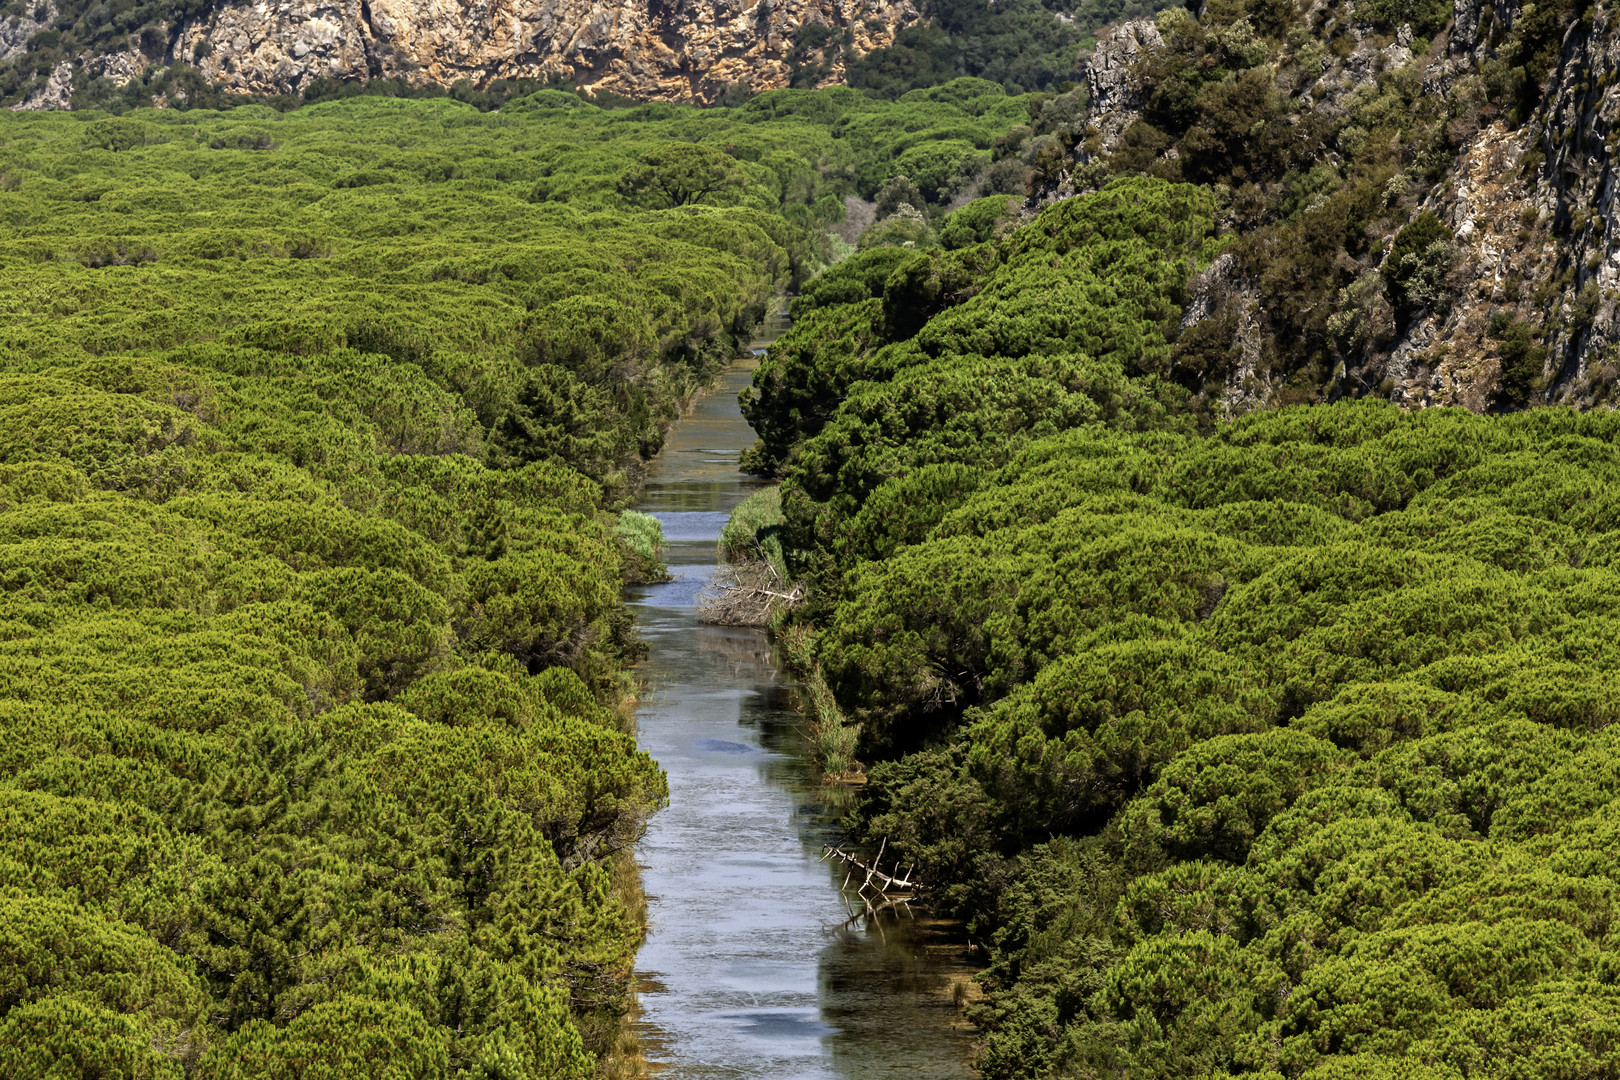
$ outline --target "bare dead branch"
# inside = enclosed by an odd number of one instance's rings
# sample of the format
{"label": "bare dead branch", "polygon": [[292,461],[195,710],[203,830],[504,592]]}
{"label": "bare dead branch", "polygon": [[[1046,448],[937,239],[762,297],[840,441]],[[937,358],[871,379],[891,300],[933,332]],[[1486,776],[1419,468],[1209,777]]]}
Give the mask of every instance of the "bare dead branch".
{"label": "bare dead branch", "polygon": [[775,572],[765,560],[758,560],[725,565],[719,568],[698,600],[697,617],[700,622],[716,625],[747,626],[766,626],[779,609],[796,605],[803,597],[803,587],[794,584],[787,592],[782,591]]}
{"label": "bare dead branch", "polygon": [[[851,867],[840,891],[847,891],[849,883],[856,870],[864,872],[865,877],[856,894],[864,897],[867,888],[875,885],[876,893],[885,900],[904,900],[921,891],[923,886],[911,879],[911,867],[907,868],[905,874],[898,876],[885,873],[881,869],[881,858],[886,846],[886,837],[880,846],[878,857],[869,864],[856,855],[832,845],[827,845],[824,856],[835,855]],[[905,896],[889,896],[896,892],[906,892]]]}

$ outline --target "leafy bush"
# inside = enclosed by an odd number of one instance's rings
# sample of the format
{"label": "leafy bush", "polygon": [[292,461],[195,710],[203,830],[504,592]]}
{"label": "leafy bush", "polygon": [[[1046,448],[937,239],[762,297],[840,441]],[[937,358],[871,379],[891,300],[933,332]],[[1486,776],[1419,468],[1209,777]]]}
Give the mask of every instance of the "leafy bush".
{"label": "leafy bush", "polygon": [[1425,305],[1433,300],[1438,278],[1449,266],[1448,248],[1453,239],[1450,232],[1432,212],[1425,211],[1397,233],[1384,266],[1384,276],[1392,295],[1397,301],[1408,300],[1416,304]]}
{"label": "leafy bush", "polygon": [[1004,195],[992,195],[975,200],[950,214],[940,228],[939,237],[944,247],[952,249],[969,247],[998,238],[998,234],[1016,224],[1022,200]]}
{"label": "leafy bush", "polygon": [[927,19],[900,31],[892,44],[861,57],[846,56],[849,85],[886,97],[896,97],[966,76],[1002,84],[1010,94],[1061,89],[1074,80],[1074,58],[1090,33],[1114,22],[1149,15],[1168,4],[1135,0],[1095,0],[1057,5],[1024,0],[988,6],[960,0],[937,0],[924,7]]}
{"label": "leafy bush", "polygon": [[1357,0],[1356,16],[1389,32],[1408,24],[1416,37],[1430,37],[1440,30],[1451,16],[1451,10],[1437,0]]}
{"label": "leafy bush", "polygon": [[744,184],[743,174],[734,161],[717,148],[694,144],[677,143],[648,150],[619,180],[618,190],[630,203],[656,209],[685,206],[718,197]]}
{"label": "leafy bush", "polygon": [[1544,387],[1544,369],[1548,348],[1538,342],[1535,328],[1529,323],[1521,320],[1511,322],[1496,335],[1501,339],[1500,353],[1502,368],[1502,392],[1506,402],[1512,405],[1524,405]]}
{"label": "leafy bush", "polygon": [[867,229],[862,235],[857,246],[857,250],[864,251],[885,247],[895,247],[907,249],[920,249],[930,247],[934,242],[934,234],[925,215],[908,204],[901,204],[894,213]]}
{"label": "leafy bush", "polygon": [[85,130],[84,137],[87,146],[116,152],[129,150],[147,143],[153,129],[147,124],[135,120],[120,118],[110,118],[91,123]]}
{"label": "leafy bush", "polygon": [[909,206],[912,210],[923,211],[927,208],[928,202],[916,185],[902,172],[889,179],[878,193],[875,201],[877,218],[881,220],[893,215],[903,206]]}

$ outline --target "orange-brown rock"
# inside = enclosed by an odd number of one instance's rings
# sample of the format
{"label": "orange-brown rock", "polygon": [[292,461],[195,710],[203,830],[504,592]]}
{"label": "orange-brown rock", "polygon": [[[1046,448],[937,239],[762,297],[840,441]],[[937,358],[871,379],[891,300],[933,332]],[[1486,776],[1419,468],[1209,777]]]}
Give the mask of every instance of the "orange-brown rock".
{"label": "orange-brown rock", "polygon": [[[465,78],[480,86],[498,78],[564,78],[593,91],[604,90],[644,100],[710,102],[737,84],[760,90],[787,85],[794,33],[807,22],[824,24],[848,39],[857,55],[889,43],[897,30],[919,17],[913,0],[619,0],[295,0],[265,0],[224,6],[206,18],[180,28],[173,51],[176,59],[194,58],[208,77],[238,90],[261,93],[297,92],[317,78],[402,78],[413,84],[450,84]],[[828,73],[829,82],[843,77],[841,60]]]}

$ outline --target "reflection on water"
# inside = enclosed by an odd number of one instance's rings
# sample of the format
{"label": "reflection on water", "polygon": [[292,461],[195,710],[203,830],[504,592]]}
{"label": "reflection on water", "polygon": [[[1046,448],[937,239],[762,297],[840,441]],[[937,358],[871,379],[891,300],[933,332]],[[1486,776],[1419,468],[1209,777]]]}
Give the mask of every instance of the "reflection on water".
{"label": "reflection on water", "polygon": [[758,485],[735,471],[737,455],[754,437],[737,410],[736,395],[750,375],[739,369],[674,430],[652,468],[639,508],[663,520],[674,582],[632,590],[631,598],[652,654],[639,671],[650,687],[638,717],[641,743],[669,772],[671,806],[654,818],[638,850],[653,928],[638,958],[643,1040],[662,1074],[672,1077],[865,1078],[894,1076],[941,1080],[970,1077],[968,1036],[959,1027],[949,985],[968,974],[959,931],[925,917],[887,916],[880,925],[846,924],[849,914],[837,889],[843,874],[817,859],[836,830],[805,765],[799,716],[762,631],[697,625],[694,602],[713,568],[715,539],[730,509]]}

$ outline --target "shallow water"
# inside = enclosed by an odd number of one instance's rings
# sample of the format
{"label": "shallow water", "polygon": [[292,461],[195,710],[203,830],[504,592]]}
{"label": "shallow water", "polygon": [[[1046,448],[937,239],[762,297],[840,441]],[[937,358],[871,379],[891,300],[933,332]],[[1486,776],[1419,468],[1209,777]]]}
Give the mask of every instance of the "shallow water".
{"label": "shallow water", "polygon": [[971,1078],[969,1037],[951,1000],[951,981],[971,974],[959,928],[917,913],[853,920],[838,890],[844,873],[819,860],[824,842],[837,838],[835,815],[819,802],[821,791],[810,775],[791,691],[762,631],[702,626],[695,621],[695,600],[714,567],[716,537],[730,510],[759,485],[736,471],[737,454],[754,440],[735,399],[751,375],[739,366],[674,429],[649,474],[639,508],[663,520],[673,583],[632,589],[629,595],[652,653],[638,671],[650,686],[638,714],[640,742],[669,773],[670,806],[654,817],[638,849],[652,929],[638,959],[642,1040],[660,1076],[679,1078],[872,1078],[892,1076],[934,1080]]}

